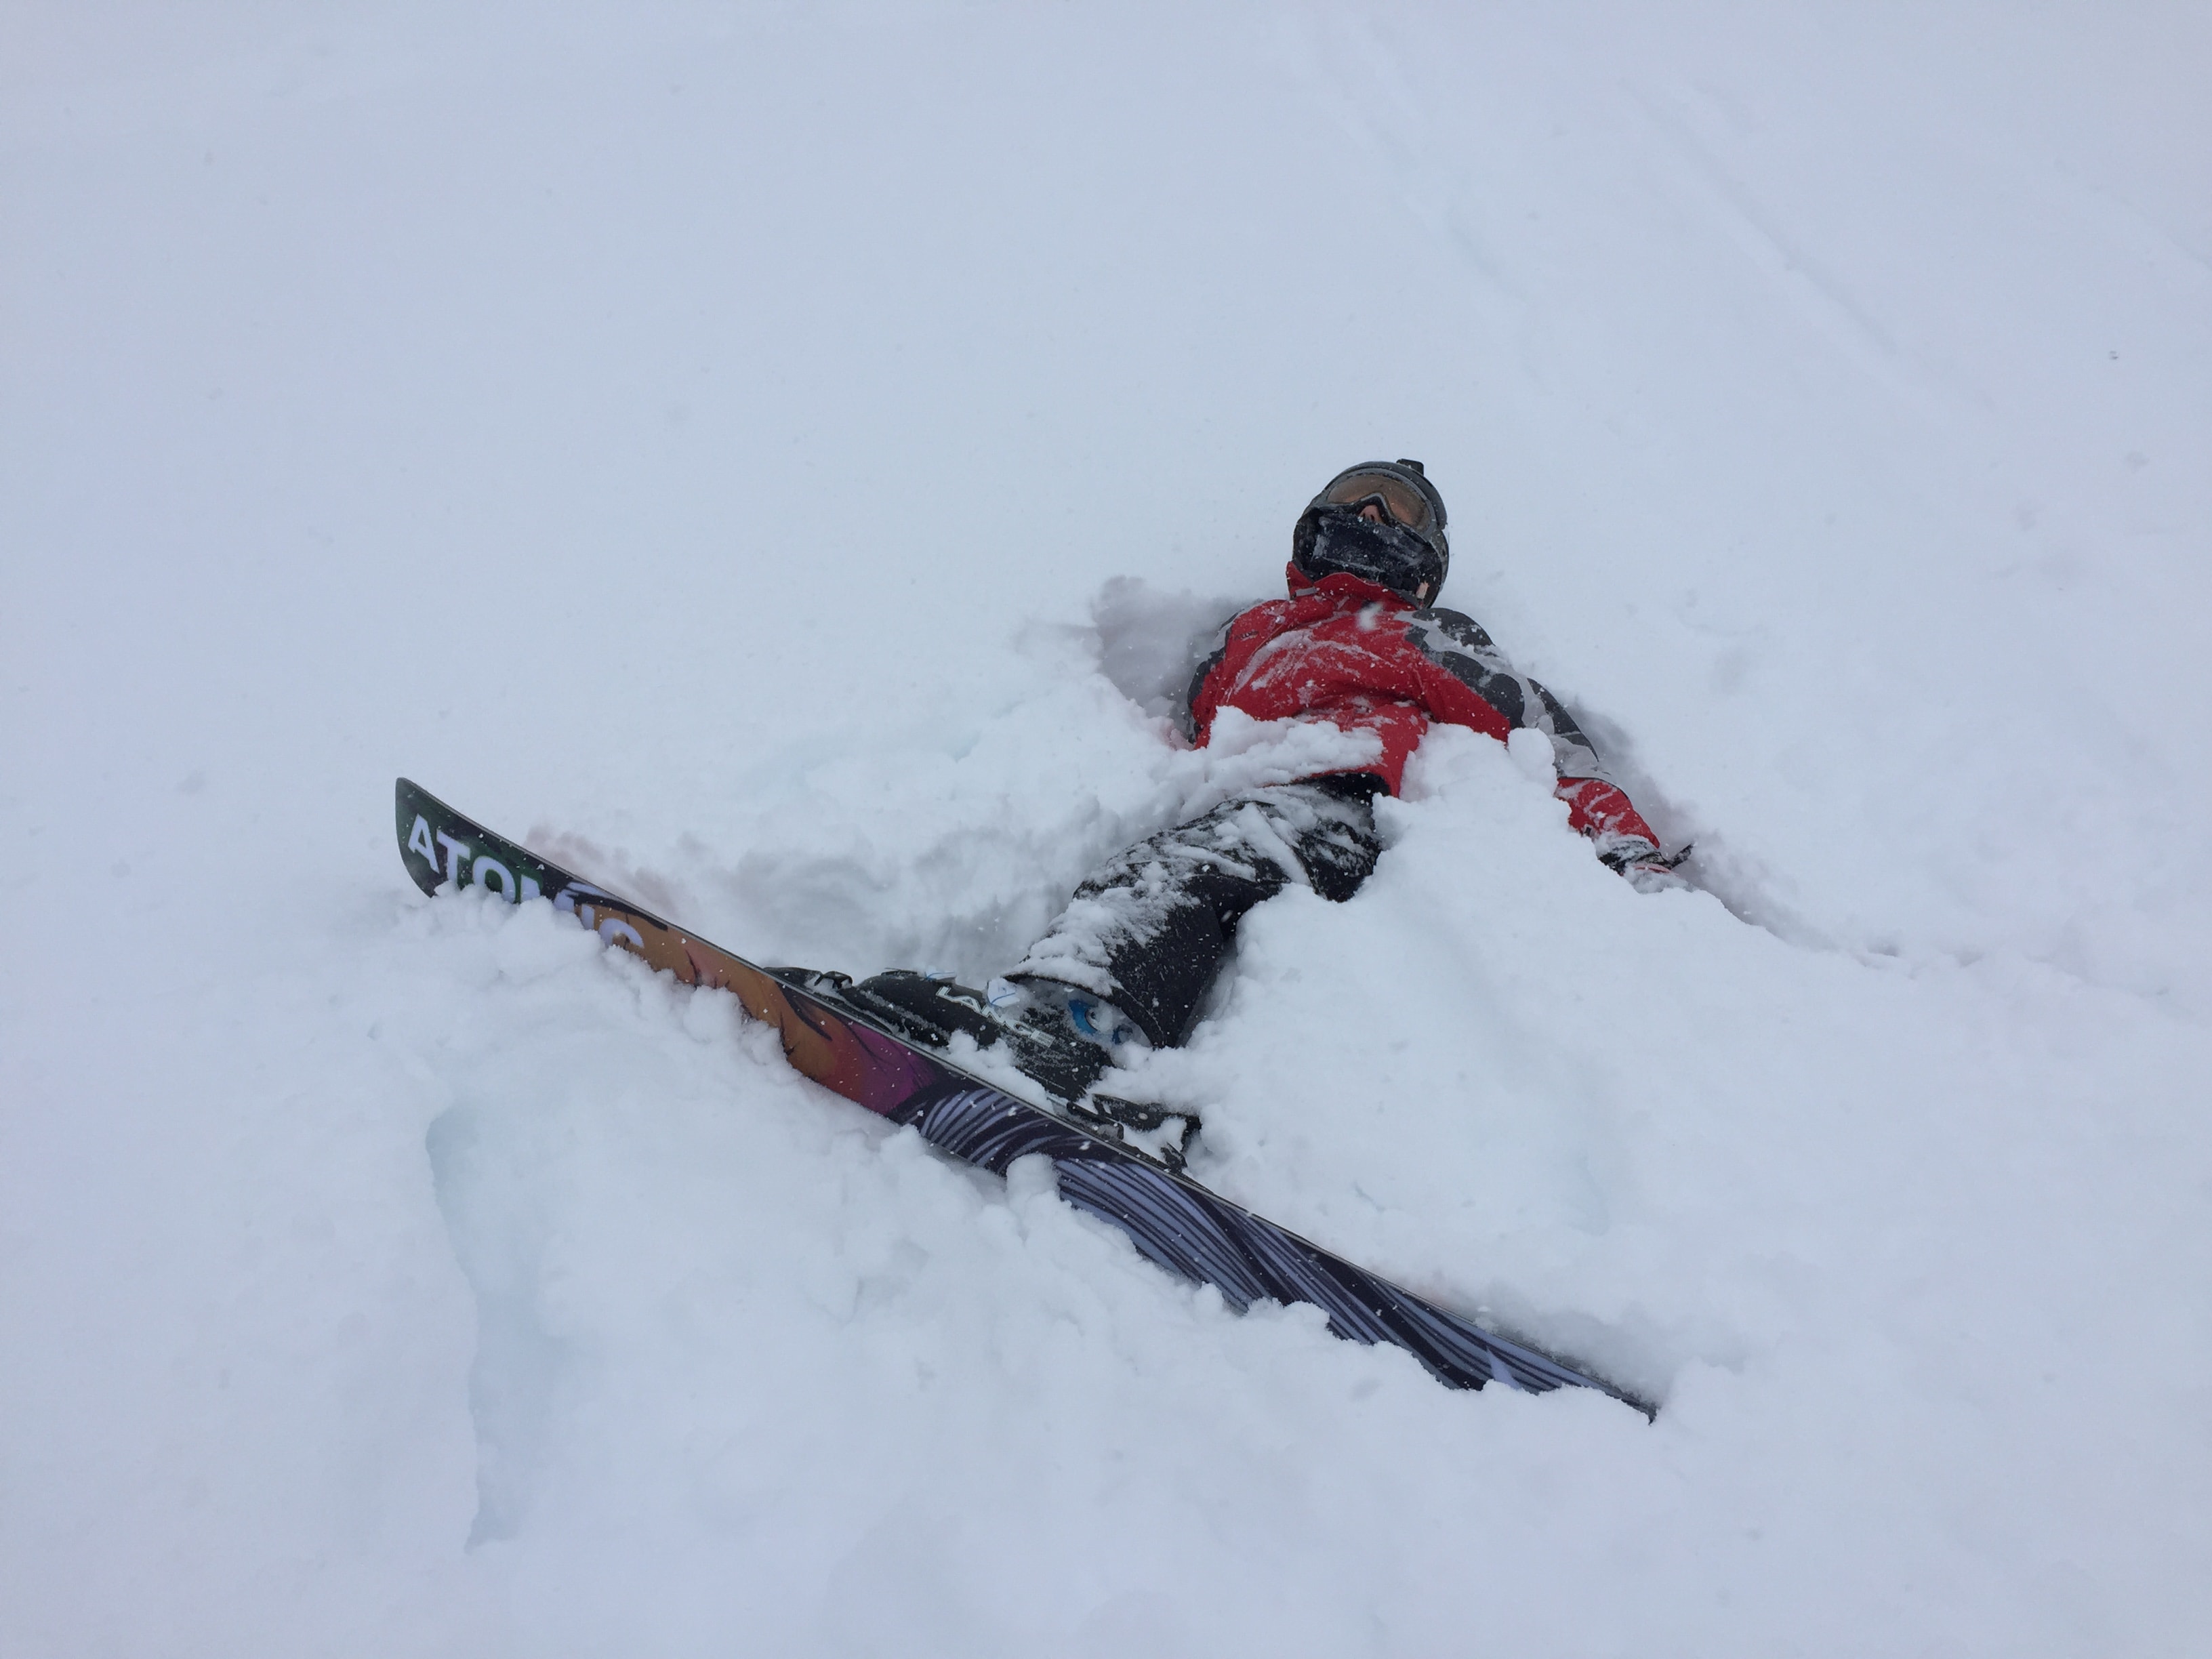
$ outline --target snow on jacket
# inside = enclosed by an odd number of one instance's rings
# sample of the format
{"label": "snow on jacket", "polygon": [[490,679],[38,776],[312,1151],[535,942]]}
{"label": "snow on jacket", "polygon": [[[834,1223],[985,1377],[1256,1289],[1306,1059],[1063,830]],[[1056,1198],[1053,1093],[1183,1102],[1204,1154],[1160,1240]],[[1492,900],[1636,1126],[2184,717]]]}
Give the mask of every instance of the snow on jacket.
{"label": "snow on jacket", "polygon": [[1205,744],[1219,709],[1233,707],[1256,720],[1310,719],[1375,734],[1382,744],[1380,760],[1366,768],[1396,794],[1407,762],[1432,721],[1463,726],[1502,740],[1516,726],[1541,731],[1551,741],[1559,776],[1556,793],[1568,804],[1571,827],[1595,841],[1601,856],[1632,858],[1656,849],[1657,839],[1569,714],[1545,688],[1515,670],[1479,624],[1455,611],[1417,607],[1377,584],[1340,572],[1315,581],[1291,566],[1289,599],[1254,605],[1228,622],[1193,678],[1188,702],[1195,742]]}

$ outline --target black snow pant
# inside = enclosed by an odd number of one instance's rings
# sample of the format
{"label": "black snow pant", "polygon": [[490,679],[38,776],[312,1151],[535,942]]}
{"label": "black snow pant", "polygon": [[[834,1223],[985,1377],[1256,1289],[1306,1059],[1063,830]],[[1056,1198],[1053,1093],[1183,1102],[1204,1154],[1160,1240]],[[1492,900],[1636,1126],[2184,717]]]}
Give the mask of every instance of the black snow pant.
{"label": "black snow pant", "polygon": [[1237,924],[1252,907],[1295,883],[1337,902],[1352,896],[1374,868],[1380,852],[1371,801],[1385,788],[1380,779],[1362,773],[1245,791],[1198,817],[1150,837],[1109,859],[1079,886],[1069,905],[1008,977],[1055,981],[1082,988],[1113,1004],[1157,1047],[1178,1045],[1188,1036],[1206,994],[1229,953]]}

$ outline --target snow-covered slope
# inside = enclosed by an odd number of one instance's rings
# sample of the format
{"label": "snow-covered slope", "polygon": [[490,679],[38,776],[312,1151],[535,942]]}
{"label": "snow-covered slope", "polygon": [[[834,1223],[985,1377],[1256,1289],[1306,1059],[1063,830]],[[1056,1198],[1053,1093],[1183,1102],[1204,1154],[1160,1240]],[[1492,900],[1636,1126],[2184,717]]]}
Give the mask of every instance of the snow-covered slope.
{"label": "snow-covered slope", "polygon": [[[275,9],[44,8],[0,57],[0,802],[11,943],[0,988],[0,1650],[11,1654],[964,1653],[2191,1654],[2212,1612],[2212,1178],[2208,601],[2212,601],[2212,27],[2197,6],[2008,8],[981,9]],[[1372,454],[1422,456],[1453,507],[1455,604],[1578,709],[1672,839],[1697,839],[1702,891],[1638,897],[1592,862],[1522,751],[1448,732],[1424,749],[1370,886],[1340,908],[1291,893],[1255,915],[1213,1019],[1152,1081],[1207,1108],[1206,1180],[1427,1292],[1484,1310],[1663,1399],[1656,1425],[1601,1398],[1448,1395],[1401,1356],[1334,1342],[1309,1309],[1231,1317],[1030,1182],[981,1179],[797,1079],[726,998],[680,992],[545,913],[414,896],[391,843],[396,772],[756,956],[844,967],[1003,967],[1095,859],[1246,777],[1264,755],[1177,749],[1158,699],[1195,629],[1276,587],[1295,512],[1330,471]]]}

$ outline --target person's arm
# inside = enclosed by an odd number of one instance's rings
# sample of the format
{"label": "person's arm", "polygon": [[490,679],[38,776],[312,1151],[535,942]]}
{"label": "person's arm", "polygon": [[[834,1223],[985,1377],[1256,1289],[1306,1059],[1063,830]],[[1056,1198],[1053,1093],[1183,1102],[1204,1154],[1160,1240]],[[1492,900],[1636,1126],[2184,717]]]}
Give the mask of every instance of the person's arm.
{"label": "person's arm", "polygon": [[1657,836],[1612,776],[1593,744],[1559,701],[1538,683],[1513,668],[1484,629],[1462,614],[1442,609],[1416,612],[1409,623],[1409,636],[1425,659],[1443,672],[1430,699],[1431,716],[1499,736],[1521,726],[1543,732],[1551,742],[1558,779],[1554,793],[1569,805],[1571,827],[1591,840],[1601,860],[1640,888],[1673,884],[1672,869],[1681,855],[1669,860],[1661,852]]}
{"label": "person's arm", "polygon": [[1226,620],[1211,636],[1200,659],[1195,664],[1184,696],[1182,719],[1184,735],[1194,744],[1201,743],[1210,729],[1223,688],[1208,686],[1208,682],[1227,656],[1232,629],[1247,612],[1241,611]]}

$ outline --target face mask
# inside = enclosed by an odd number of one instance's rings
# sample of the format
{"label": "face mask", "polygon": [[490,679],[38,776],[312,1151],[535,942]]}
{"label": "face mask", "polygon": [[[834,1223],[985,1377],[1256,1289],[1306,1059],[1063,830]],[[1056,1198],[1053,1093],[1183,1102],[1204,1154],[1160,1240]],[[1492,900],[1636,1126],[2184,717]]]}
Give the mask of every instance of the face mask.
{"label": "face mask", "polygon": [[1375,522],[1360,517],[1356,503],[1312,507],[1300,519],[1294,535],[1292,563],[1304,574],[1316,581],[1332,574],[1348,574],[1382,586],[1416,604],[1427,604],[1442,583],[1442,562],[1436,550],[1412,530],[1396,524]]}

